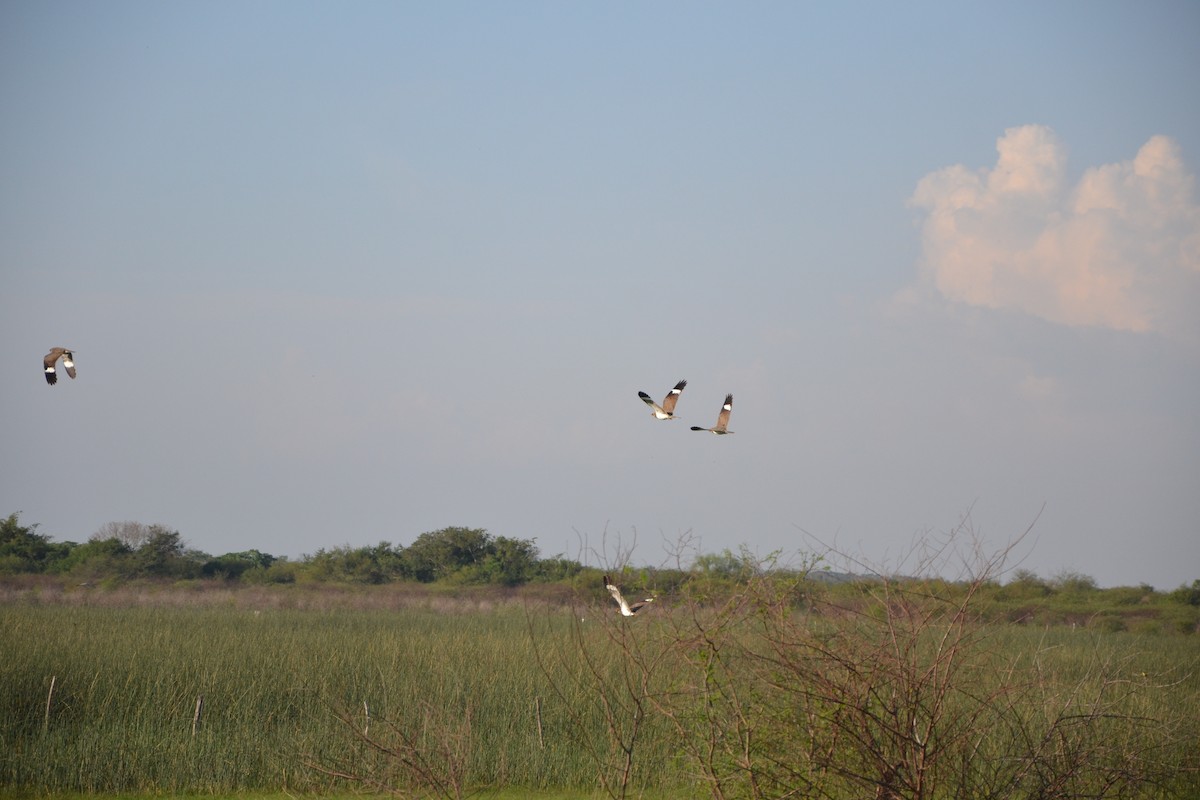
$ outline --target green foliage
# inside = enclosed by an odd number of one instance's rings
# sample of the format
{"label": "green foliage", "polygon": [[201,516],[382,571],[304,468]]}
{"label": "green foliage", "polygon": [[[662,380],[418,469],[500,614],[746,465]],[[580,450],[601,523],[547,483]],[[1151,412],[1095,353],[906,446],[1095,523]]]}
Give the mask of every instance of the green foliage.
{"label": "green foliage", "polygon": [[133,549],[115,537],[104,539],[93,539],[72,548],[69,553],[57,566],[57,571],[70,574],[78,578],[92,580],[108,576],[127,578],[132,576],[135,570],[131,557]]}
{"label": "green foliage", "polygon": [[1062,570],[1051,579],[1050,585],[1055,589],[1061,592],[1076,594],[1084,594],[1096,591],[1098,587],[1094,579],[1090,576],[1070,570]]}
{"label": "green foliage", "polygon": [[264,584],[292,584],[296,583],[304,565],[299,562],[290,561],[285,558],[276,558],[269,567],[251,569],[242,574],[242,582],[255,585]]}
{"label": "green foliage", "polygon": [[421,534],[404,552],[407,575],[418,581],[426,583],[441,580],[459,584],[478,584],[483,583],[513,586],[527,582],[537,575],[537,549],[534,541],[503,537],[494,537],[485,530],[459,527],[450,527]]}
{"label": "green foliage", "polygon": [[560,556],[537,560],[533,566],[533,572],[529,579],[543,582],[566,582],[578,575],[585,569],[578,561],[564,558]]}
{"label": "green foliage", "polygon": [[132,555],[134,569],[140,574],[150,577],[185,578],[199,577],[202,570],[202,555],[188,553],[180,533],[154,524],[150,529],[148,538]]}
{"label": "green foliage", "polygon": [[254,549],[215,557],[188,548],[180,533],[159,525],[146,526],[136,522],[107,523],[95,537],[82,545],[69,542],[57,543],[35,532],[36,526],[20,526],[17,513],[0,522],[0,574],[50,573],[68,575],[83,581],[120,582],[139,579],[210,579],[258,585],[301,582],[376,584],[405,581],[516,586],[532,581],[565,581],[583,570],[579,563],[558,557],[541,562],[534,540],[491,536],[486,530],[452,527],[422,534],[407,548],[384,541],[375,546],[323,548],[295,563]]}
{"label": "green foliage", "polygon": [[492,550],[491,538],[486,530],[457,527],[449,527],[440,530],[421,534],[406,550],[405,554],[412,576],[421,582],[431,582],[448,576],[460,570],[478,566]]}
{"label": "green foliage", "polygon": [[1171,592],[1169,596],[1171,601],[1196,607],[1200,607],[1200,578],[1193,581],[1190,587],[1183,585]]}
{"label": "green foliage", "polygon": [[[109,585],[138,580],[213,580],[249,586],[303,583],[378,585],[405,582],[516,587],[531,583],[552,583],[574,591],[591,591],[603,572],[558,555],[539,559],[535,540],[493,536],[483,528],[449,527],[421,534],[407,547],[383,541],[373,546],[324,548],[293,561],[253,549],[214,557],[188,548],[180,533],[163,526],[130,522],[105,524],[97,535],[82,544],[54,541],[36,531],[36,525],[22,526],[16,513],[0,521],[0,575],[42,574],[66,576],[78,582]],[[1164,634],[1200,632],[1200,579],[1164,595],[1147,585],[1100,589],[1092,577],[1065,570],[1046,580],[1028,569],[1017,569],[1007,583],[989,582],[978,588],[977,608],[994,620],[1041,625],[1060,624]],[[780,566],[777,552],[761,558],[744,546],[711,554],[698,554],[688,569],[638,568],[621,577],[623,584],[638,590],[717,603],[737,592],[741,583],[767,574],[786,582],[804,574],[808,587],[842,595],[845,603],[864,602],[876,586],[875,579],[818,571],[819,559],[797,566]],[[953,598],[963,587],[953,582],[927,580],[920,589],[934,597]],[[794,606],[803,604],[806,587],[795,585]]]}
{"label": "green foliage", "polygon": [[696,557],[691,568],[702,576],[720,577],[735,580],[747,580],[755,574],[758,569],[757,565],[744,548],[739,554],[735,554],[728,548],[717,554],[701,554]]}
{"label": "green foliage", "polygon": [[303,567],[297,574],[308,580],[374,584],[380,584],[403,577],[406,573],[406,564],[402,548],[394,547],[388,542],[382,542],[376,546],[353,548],[346,546],[318,550],[316,554],[307,558]]}
{"label": "green foliage", "polygon": [[1113,605],[1120,606],[1134,606],[1151,602],[1155,594],[1153,587],[1144,584],[1139,586],[1123,586],[1110,588],[1102,591],[1106,600]]}
{"label": "green foliage", "polygon": [[19,524],[17,512],[0,522],[0,574],[39,573],[51,570],[54,564],[67,556],[71,547],[70,543],[58,544],[52,543],[49,537],[36,533],[37,525],[23,526]]}
{"label": "green foliage", "polygon": [[1017,569],[1012,579],[999,593],[1003,597],[1015,599],[1034,599],[1043,598],[1051,594],[1054,590],[1033,572],[1026,569]]}
{"label": "green foliage", "polygon": [[508,586],[518,585],[527,582],[535,573],[538,552],[533,540],[523,540],[500,536],[492,541],[492,552],[488,555],[486,569],[490,583],[497,583]]}
{"label": "green foliage", "polygon": [[254,549],[245,552],[229,553],[210,559],[204,563],[201,569],[201,576],[208,578],[218,578],[226,580],[237,580],[250,570],[257,570],[264,573],[278,558]]}

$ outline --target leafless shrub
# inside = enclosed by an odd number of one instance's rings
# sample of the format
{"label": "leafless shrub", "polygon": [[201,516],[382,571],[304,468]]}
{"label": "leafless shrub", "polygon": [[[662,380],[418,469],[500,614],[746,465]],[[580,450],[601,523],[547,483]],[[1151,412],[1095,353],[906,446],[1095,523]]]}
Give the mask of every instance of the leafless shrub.
{"label": "leafless shrub", "polygon": [[655,696],[664,682],[663,674],[675,644],[642,618],[625,618],[606,606],[591,605],[573,614],[568,638],[544,636],[533,614],[528,615],[530,635],[537,663],[557,701],[572,722],[565,733],[595,765],[599,786],[611,798],[625,798],[631,793],[649,715],[653,712]]}
{"label": "leafless shrub", "polygon": [[468,703],[462,708],[442,708],[429,703],[421,703],[412,718],[403,722],[371,717],[369,710],[341,709],[334,712],[358,746],[352,754],[320,757],[308,756],[306,766],[330,777],[356,784],[375,792],[387,792],[399,796],[449,798],[459,800],[472,795],[467,783],[472,737],[472,706]]}
{"label": "leafless shrub", "polygon": [[95,540],[115,539],[131,549],[135,550],[151,540],[153,533],[152,527],[136,521],[111,521],[102,525],[90,539]]}
{"label": "leafless shrub", "polygon": [[[806,568],[781,570],[764,563],[720,597],[686,591],[633,623],[607,614],[589,636],[577,626],[571,652],[543,658],[542,669],[561,692],[564,681],[602,707],[608,731],[594,754],[608,796],[624,797],[639,734],[645,725],[665,720],[712,798],[879,798],[913,800],[932,798],[1054,798],[1146,796],[1173,769],[1164,754],[1178,722],[1144,704],[1145,685],[1124,678],[1128,669],[1098,648],[1092,663],[1052,664],[1053,649],[1011,649],[1013,629],[985,624],[976,610],[982,589],[997,582],[1022,538],[989,553],[965,519],[948,533],[919,537],[896,565],[875,568],[828,548],[816,561],[840,557],[866,578],[838,588],[812,580]],[[597,652],[617,661],[615,671]]]}
{"label": "leafless shrub", "polygon": [[[601,789],[611,798],[626,798],[632,791],[648,717],[656,705],[655,695],[665,683],[675,646],[670,630],[652,622],[654,607],[636,617],[622,617],[610,600],[607,591],[597,582],[595,599],[572,610],[569,637],[546,635],[529,607],[526,614],[535,657],[553,695],[571,720],[567,734],[594,764]],[[618,533],[611,536],[606,526],[597,551],[580,533],[580,554],[607,565],[607,572],[620,576],[630,563],[637,537],[635,529],[629,542]],[[598,730],[595,719],[603,720]]]}

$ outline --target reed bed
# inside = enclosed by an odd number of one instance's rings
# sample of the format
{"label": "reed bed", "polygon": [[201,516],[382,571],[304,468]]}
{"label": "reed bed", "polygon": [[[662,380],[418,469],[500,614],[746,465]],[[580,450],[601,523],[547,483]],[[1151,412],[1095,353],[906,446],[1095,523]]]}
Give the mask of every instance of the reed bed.
{"label": "reed bed", "polygon": [[[355,763],[365,770],[382,768],[347,726],[377,734],[393,726],[409,730],[429,725],[431,712],[441,720],[470,721],[469,777],[474,786],[593,787],[594,768],[563,733],[574,718],[547,689],[532,650],[526,612],[513,607],[467,613],[350,611],[240,610],[176,607],[97,608],[55,605],[0,606],[0,634],[7,654],[0,666],[0,785],[52,791],[85,792],[220,792],[274,789],[321,792],[340,785],[314,766]],[[566,615],[558,614],[540,628],[545,635],[567,634]]]}
{"label": "reed bed", "polygon": [[[677,641],[669,606],[629,621],[612,618],[608,607],[579,610],[556,604],[522,605],[503,598],[419,602],[412,596],[379,594],[364,604],[306,602],[299,608],[283,593],[247,603],[248,595],[203,604],[34,602],[0,603],[0,794],[345,792],[360,778],[403,785],[406,775],[392,775],[395,764],[373,744],[402,740],[420,751],[459,759],[460,778],[472,788],[514,788],[584,796],[597,791],[598,755],[612,751],[612,737],[621,735],[621,703],[660,691],[680,691],[695,655]],[[1149,787],[1137,797],[1184,797],[1200,787],[1195,771],[1200,740],[1200,639],[989,624],[984,652],[1005,663],[986,672],[998,675],[1010,662],[1030,676],[1033,666],[1063,685],[1125,687],[1121,717],[1172,721],[1172,736],[1158,736],[1158,759],[1182,768],[1176,783]],[[646,703],[637,741],[630,795],[665,797],[708,796],[676,735],[679,721],[655,715],[661,703]],[[628,660],[651,651],[662,655],[645,670],[649,683],[630,689]],[[1141,730],[1124,725],[1112,735],[1137,738]],[[616,705],[606,711],[596,693],[607,692]],[[825,617],[832,636],[845,622]]]}

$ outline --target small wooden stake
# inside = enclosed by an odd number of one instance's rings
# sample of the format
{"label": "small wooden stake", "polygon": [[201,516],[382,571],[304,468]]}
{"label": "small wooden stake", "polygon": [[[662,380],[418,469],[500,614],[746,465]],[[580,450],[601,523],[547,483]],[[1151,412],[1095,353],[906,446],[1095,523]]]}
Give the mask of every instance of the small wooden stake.
{"label": "small wooden stake", "polygon": [[203,703],[203,695],[198,695],[192,724],[192,736],[195,737],[201,718]]}
{"label": "small wooden stake", "polygon": [[369,707],[366,700],[363,701],[364,713],[364,722],[363,735],[365,736],[368,734],[370,721],[370,716]]}
{"label": "small wooden stake", "polygon": [[46,702],[44,719],[43,732],[48,731],[52,699],[56,682],[56,676],[52,676],[52,677]]}
{"label": "small wooden stake", "polygon": [[543,729],[541,705],[540,695],[535,698],[535,705],[537,728],[539,744],[540,749],[544,749]]}

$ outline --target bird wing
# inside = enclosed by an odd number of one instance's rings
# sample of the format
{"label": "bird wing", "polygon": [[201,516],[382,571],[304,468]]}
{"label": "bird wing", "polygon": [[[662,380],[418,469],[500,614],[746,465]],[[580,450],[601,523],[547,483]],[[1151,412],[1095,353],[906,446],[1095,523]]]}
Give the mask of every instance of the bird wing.
{"label": "bird wing", "polygon": [[714,430],[722,432],[726,431],[732,408],[732,394],[728,394],[719,414],[717,423]]}
{"label": "bird wing", "polygon": [[667,395],[662,403],[662,407],[665,412],[669,414],[673,414],[676,405],[683,390],[686,386],[687,380],[680,380]]}
{"label": "bird wing", "polygon": [[72,351],[65,351],[63,362],[68,376],[73,379],[76,377],[76,371],[74,363],[74,357]]}
{"label": "bird wing", "polygon": [[619,588],[615,585],[611,583],[609,577],[605,575],[605,584],[607,589],[620,607],[623,614],[627,616],[633,613],[623,597]]}
{"label": "bird wing", "polygon": [[43,360],[45,376],[48,384],[53,385],[56,383],[57,379],[55,364],[57,360],[63,351],[61,348],[52,348],[50,352],[44,356]]}
{"label": "bird wing", "polygon": [[645,598],[644,600],[636,602],[629,606],[630,612],[631,615],[636,613],[654,601],[654,598]]}
{"label": "bird wing", "polygon": [[657,404],[649,395],[639,390],[638,396],[656,412],[667,413],[665,409]]}

